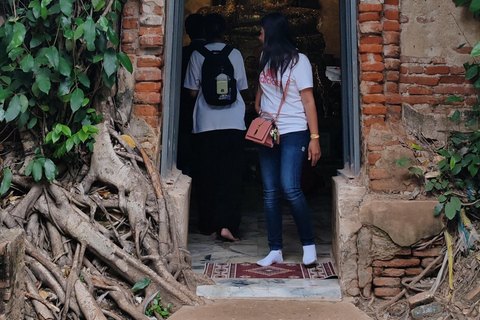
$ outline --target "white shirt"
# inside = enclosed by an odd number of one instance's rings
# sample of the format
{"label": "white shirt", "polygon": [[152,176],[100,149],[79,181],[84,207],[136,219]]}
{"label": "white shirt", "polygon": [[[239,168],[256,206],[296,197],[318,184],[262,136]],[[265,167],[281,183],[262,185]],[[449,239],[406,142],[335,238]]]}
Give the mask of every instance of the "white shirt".
{"label": "white shirt", "polygon": [[[229,54],[229,58],[234,68],[234,77],[237,82],[237,99],[233,104],[222,107],[208,105],[204,98],[201,85],[202,77],[202,66],[205,58],[196,50],[192,54],[187,68],[184,86],[186,89],[199,90],[193,113],[193,133],[198,133],[215,130],[231,129],[246,130],[244,118],[245,114],[245,103],[239,91],[247,89],[248,85],[246,75],[243,59],[241,53],[236,48]],[[211,43],[204,46],[209,50],[222,50],[226,45],[222,43]]]}
{"label": "white shirt", "polygon": [[[301,99],[300,91],[309,88],[313,88],[313,74],[311,65],[308,58],[303,54],[299,53],[299,60],[293,67],[291,74],[289,87],[279,116],[276,121],[277,127],[280,134],[307,130],[308,127],[306,114]],[[259,80],[262,93],[260,105],[262,111],[266,111],[276,116],[283,94],[279,83],[274,83],[273,79],[270,74],[268,63],[260,75]],[[282,76],[282,88],[285,88],[290,71],[290,65]],[[280,80],[280,69],[276,78]]]}

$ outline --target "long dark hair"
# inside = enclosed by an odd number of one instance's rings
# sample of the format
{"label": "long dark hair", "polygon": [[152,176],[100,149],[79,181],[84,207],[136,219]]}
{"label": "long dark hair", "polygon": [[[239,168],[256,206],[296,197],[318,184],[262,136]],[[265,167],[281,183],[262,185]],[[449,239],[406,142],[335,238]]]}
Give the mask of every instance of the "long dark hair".
{"label": "long dark hair", "polygon": [[292,36],[290,30],[289,23],[285,15],[278,13],[270,13],[260,20],[260,25],[264,30],[264,37],[263,52],[259,66],[259,72],[262,72],[268,63],[271,74],[275,81],[277,81],[277,74],[280,69],[282,77],[293,59],[293,65],[297,63],[299,55],[295,41]]}

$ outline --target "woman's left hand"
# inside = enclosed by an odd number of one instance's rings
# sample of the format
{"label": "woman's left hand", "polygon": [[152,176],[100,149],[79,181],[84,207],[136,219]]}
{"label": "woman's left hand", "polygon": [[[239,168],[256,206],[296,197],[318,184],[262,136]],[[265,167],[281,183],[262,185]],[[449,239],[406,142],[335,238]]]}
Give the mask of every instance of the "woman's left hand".
{"label": "woman's left hand", "polygon": [[318,137],[317,139],[311,139],[309,144],[308,151],[308,158],[309,162],[311,159],[311,165],[314,166],[316,165],[321,156],[321,150],[319,142],[319,141]]}

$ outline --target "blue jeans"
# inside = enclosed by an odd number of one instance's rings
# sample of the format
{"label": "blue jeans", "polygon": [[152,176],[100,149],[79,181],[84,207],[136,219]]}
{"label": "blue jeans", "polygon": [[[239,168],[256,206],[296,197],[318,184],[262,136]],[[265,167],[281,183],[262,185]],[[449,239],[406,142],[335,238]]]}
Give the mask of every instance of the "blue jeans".
{"label": "blue jeans", "polygon": [[307,201],[301,189],[301,175],[303,162],[308,152],[309,135],[308,131],[301,131],[281,135],[280,144],[276,145],[272,148],[261,146],[257,147],[259,156],[264,189],[264,203],[268,235],[268,239],[270,250],[279,250],[283,248],[282,235],[282,203],[283,197],[287,201],[294,219],[302,245],[310,245],[314,244],[314,238]]}

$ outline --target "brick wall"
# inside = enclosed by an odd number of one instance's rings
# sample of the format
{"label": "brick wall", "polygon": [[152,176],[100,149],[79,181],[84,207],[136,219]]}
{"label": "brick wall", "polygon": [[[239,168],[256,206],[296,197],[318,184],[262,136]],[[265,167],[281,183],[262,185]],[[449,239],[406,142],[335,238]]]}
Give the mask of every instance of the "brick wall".
{"label": "brick wall", "polygon": [[[425,24],[435,21],[435,17],[419,16],[404,16],[401,11],[403,0],[385,0],[383,4],[378,1],[360,0],[358,8],[359,34],[360,89],[365,158],[364,157],[365,168],[369,178],[371,190],[393,192],[414,190],[415,185],[405,169],[396,167],[395,160],[405,156],[413,158],[413,152],[404,146],[412,142],[410,119],[406,118],[403,110],[407,107],[424,114],[448,116],[454,108],[465,108],[475,103],[479,90],[475,90],[470,82],[464,79],[465,70],[461,64],[453,64],[443,57],[416,57],[402,55],[402,47],[408,44],[402,44],[402,27],[413,19],[418,23]],[[429,32],[436,32],[434,28],[426,26],[415,39],[409,39],[410,45],[417,40],[419,45]],[[466,100],[461,103],[446,103],[445,99],[452,94],[462,95]],[[457,50],[459,54],[468,54],[469,49]],[[439,46],[452,46],[451,42],[438,43]],[[433,131],[440,131],[443,129],[433,127]],[[432,138],[439,138],[432,132]]]}
{"label": "brick wall", "polygon": [[164,0],[149,1],[135,0],[128,0],[125,4],[123,10],[121,46],[121,50],[127,54],[131,60],[134,67],[134,88],[132,114],[131,116],[146,123],[146,125],[152,129],[155,135],[143,138],[151,141],[142,141],[150,152],[155,152],[155,149],[158,144],[154,139],[159,139],[161,123],[162,107],[162,95],[161,97],[162,83],[163,53],[164,31]]}

